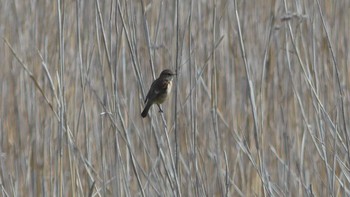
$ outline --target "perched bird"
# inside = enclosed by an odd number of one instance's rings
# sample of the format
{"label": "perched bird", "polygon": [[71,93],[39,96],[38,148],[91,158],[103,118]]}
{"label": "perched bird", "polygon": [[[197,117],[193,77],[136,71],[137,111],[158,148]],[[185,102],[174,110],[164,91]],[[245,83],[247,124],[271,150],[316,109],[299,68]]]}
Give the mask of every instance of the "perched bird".
{"label": "perched bird", "polygon": [[168,69],[164,69],[161,73],[159,77],[153,82],[147,95],[145,99],[146,106],[141,114],[142,118],[146,117],[150,108],[153,104],[157,104],[159,108],[160,112],[162,112],[162,111],[159,104],[163,103],[171,92],[172,82],[173,76],[177,74],[174,73]]}

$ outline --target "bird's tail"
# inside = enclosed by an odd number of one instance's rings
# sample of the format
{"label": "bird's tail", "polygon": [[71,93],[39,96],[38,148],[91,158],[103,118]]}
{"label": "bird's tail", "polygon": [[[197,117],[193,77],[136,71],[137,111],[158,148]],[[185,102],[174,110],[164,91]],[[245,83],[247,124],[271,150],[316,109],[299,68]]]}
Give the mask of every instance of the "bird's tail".
{"label": "bird's tail", "polygon": [[150,108],[152,104],[149,102],[148,101],[144,109],[141,114],[141,115],[144,119],[147,115]]}

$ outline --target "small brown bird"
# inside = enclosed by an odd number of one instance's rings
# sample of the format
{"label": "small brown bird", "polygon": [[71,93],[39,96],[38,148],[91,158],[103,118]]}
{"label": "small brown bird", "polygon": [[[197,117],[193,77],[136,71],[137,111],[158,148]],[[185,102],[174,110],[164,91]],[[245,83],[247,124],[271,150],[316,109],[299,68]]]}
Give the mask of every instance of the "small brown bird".
{"label": "small brown bird", "polygon": [[147,95],[145,99],[146,106],[141,114],[142,118],[146,117],[150,108],[153,104],[157,104],[159,108],[160,112],[162,112],[162,111],[159,104],[163,103],[166,99],[171,91],[173,75],[177,75],[168,69],[164,69],[161,73],[158,79],[157,79],[153,82]]}

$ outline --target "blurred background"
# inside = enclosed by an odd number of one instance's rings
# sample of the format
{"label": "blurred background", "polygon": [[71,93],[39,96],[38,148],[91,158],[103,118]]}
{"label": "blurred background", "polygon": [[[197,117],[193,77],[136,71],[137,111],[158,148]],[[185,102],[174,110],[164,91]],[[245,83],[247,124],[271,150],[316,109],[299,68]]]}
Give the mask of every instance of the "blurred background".
{"label": "blurred background", "polygon": [[[350,178],[349,69],[350,1],[304,0],[224,1],[110,0],[59,0],[55,1],[41,0],[15,1],[1,0],[0,5],[0,190],[2,196],[314,196],[350,196]],[[144,120],[140,114],[144,106],[144,98],[152,82],[167,67],[177,72],[171,97],[162,105],[164,113],[160,113],[154,105]]]}

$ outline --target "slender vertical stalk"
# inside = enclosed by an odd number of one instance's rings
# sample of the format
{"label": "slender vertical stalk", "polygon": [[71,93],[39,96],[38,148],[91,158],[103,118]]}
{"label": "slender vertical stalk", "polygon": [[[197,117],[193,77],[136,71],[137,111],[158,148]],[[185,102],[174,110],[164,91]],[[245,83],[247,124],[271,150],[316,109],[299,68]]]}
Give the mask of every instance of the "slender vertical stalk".
{"label": "slender vertical stalk", "polygon": [[64,160],[63,162],[64,157],[63,142],[63,134],[65,126],[65,108],[64,93],[65,89],[64,78],[64,69],[65,71],[64,62],[64,15],[61,14],[63,13],[64,14],[64,6],[61,2],[60,0],[57,0],[58,24],[59,35],[58,41],[59,39],[59,66],[60,64],[59,74],[58,79],[59,77],[59,117],[60,123],[59,121],[58,138],[58,152],[57,157],[58,157],[56,165],[56,173],[58,178],[59,176],[56,186],[57,196],[63,196],[63,189],[64,179],[63,175],[64,171],[63,166]]}
{"label": "slender vertical stalk", "polygon": [[[175,114],[174,118],[175,126],[174,124],[175,136],[175,163],[176,175],[178,179],[182,179],[180,177],[179,156],[180,152],[179,143],[179,138],[178,121],[177,112],[178,106],[177,102],[178,98],[178,86],[179,66],[179,50],[180,52],[179,43],[179,36],[180,32],[179,21],[179,5],[180,1],[176,0],[176,6],[175,11],[176,15],[176,48],[175,67],[175,72],[177,73],[175,83],[176,81],[175,90]],[[177,196],[181,196],[180,188],[180,184],[178,184],[177,192]]]}

